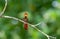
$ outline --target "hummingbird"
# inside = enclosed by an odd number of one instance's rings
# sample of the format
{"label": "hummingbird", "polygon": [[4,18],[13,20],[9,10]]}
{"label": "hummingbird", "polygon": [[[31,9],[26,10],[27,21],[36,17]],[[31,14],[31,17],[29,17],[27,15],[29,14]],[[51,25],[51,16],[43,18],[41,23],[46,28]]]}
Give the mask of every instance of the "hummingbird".
{"label": "hummingbird", "polygon": [[28,20],[28,15],[26,11],[24,14],[24,20],[23,18],[24,22],[27,22],[25,23],[24,24],[24,29],[27,30],[28,30],[28,22],[27,24]]}

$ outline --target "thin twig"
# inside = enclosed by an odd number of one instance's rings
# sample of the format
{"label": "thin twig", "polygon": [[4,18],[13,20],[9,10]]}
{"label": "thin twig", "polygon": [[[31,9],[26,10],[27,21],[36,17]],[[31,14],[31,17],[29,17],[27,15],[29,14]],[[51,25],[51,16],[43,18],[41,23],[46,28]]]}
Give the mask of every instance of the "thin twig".
{"label": "thin twig", "polygon": [[36,26],[40,25],[43,21],[40,22],[34,25]]}
{"label": "thin twig", "polygon": [[[51,39],[48,37],[56,38],[51,36],[50,36],[43,32],[37,28],[35,27],[36,26],[29,23],[27,23],[29,25],[35,29],[39,32],[46,36],[48,39]],[[25,23],[27,22],[25,22],[22,20],[14,17],[8,16],[2,16],[0,17],[7,18],[13,19],[19,21],[23,23]]]}
{"label": "thin twig", "polygon": [[[4,13],[6,9],[7,5],[7,0],[5,0],[5,6],[2,12],[0,13],[0,17],[4,18],[8,18],[16,20],[21,22],[25,23],[27,22],[25,22],[22,20],[14,17],[8,16],[3,16]],[[38,31],[39,32],[46,36],[48,39],[51,39],[48,37],[56,38],[51,36],[50,36],[43,32],[34,26],[37,26],[41,24],[41,22],[35,25],[33,25],[29,23],[26,24],[32,25],[30,26],[32,27]]]}
{"label": "thin twig", "polygon": [[0,14],[1,17],[4,13],[6,9],[7,5],[7,0],[5,0],[5,5],[1,13]]}

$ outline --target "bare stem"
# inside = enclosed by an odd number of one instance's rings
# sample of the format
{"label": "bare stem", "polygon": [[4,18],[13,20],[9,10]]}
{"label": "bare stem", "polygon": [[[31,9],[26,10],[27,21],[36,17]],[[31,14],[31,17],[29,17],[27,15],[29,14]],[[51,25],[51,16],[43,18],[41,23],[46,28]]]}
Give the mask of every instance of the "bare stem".
{"label": "bare stem", "polygon": [[1,13],[0,14],[1,17],[4,13],[6,9],[7,5],[7,0],[5,0],[5,5]]}
{"label": "bare stem", "polygon": [[22,20],[14,17],[8,16],[3,16],[4,13],[6,9],[7,5],[7,0],[5,0],[5,4],[4,8],[0,14],[0,17],[4,18],[8,18],[13,19],[19,21],[23,23],[27,23],[28,24],[39,32],[46,36],[48,39],[51,39],[49,37],[57,39],[55,38],[57,37],[53,37],[48,35],[37,28],[34,26],[37,26],[41,24],[41,22],[35,25],[33,25],[29,23],[25,22]]}
{"label": "bare stem", "polygon": [[40,22],[34,25],[36,26],[40,25],[43,21]]}
{"label": "bare stem", "polygon": [[[36,29],[36,30],[44,35],[49,39],[51,38],[49,37],[54,38],[56,38],[51,36],[50,36],[43,32],[37,28],[35,27],[36,26],[29,23],[26,24],[30,25],[32,28]],[[23,23],[27,23],[22,20],[14,17],[8,16],[2,16],[0,17],[7,18],[8,18],[16,20],[22,22]]]}

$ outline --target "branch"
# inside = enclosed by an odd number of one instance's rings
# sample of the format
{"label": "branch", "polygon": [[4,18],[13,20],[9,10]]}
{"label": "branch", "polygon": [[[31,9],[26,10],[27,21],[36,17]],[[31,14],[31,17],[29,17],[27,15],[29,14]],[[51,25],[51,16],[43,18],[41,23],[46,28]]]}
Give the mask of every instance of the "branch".
{"label": "branch", "polygon": [[36,26],[40,25],[43,21],[40,22],[34,25]]}
{"label": "branch", "polygon": [[43,32],[37,28],[33,25],[30,26],[32,27],[38,31],[39,32],[46,36],[48,39],[50,39],[50,37],[56,39],[56,37],[50,36],[47,34]]}
{"label": "branch", "polygon": [[[55,38],[57,37],[53,37],[48,35],[37,28],[35,27],[36,26],[29,23],[27,23],[29,25],[35,29],[39,32],[46,36],[48,39],[50,39],[50,37],[53,38],[57,39]],[[14,17],[8,16],[0,16],[3,18],[8,18],[13,19],[19,21],[23,23],[25,23],[27,22],[25,22],[22,20]]]}
{"label": "branch", "polygon": [[1,17],[4,13],[6,9],[7,5],[7,0],[5,0],[5,5],[1,13],[0,14]]}
{"label": "branch", "polygon": [[35,25],[33,25],[29,23],[25,22],[22,20],[14,17],[8,16],[3,16],[4,13],[6,9],[7,5],[7,0],[5,0],[5,4],[4,8],[0,14],[0,17],[4,18],[8,18],[13,19],[19,21],[23,23],[27,23],[28,24],[32,26],[30,27],[32,27],[38,31],[39,32],[46,36],[48,39],[50,39],[50,37],[53,38],[57,39],[55,38],[57,37],[53,37],[48,35],[37,28],[34,26],[37,26],[41,24],[41,22]]}

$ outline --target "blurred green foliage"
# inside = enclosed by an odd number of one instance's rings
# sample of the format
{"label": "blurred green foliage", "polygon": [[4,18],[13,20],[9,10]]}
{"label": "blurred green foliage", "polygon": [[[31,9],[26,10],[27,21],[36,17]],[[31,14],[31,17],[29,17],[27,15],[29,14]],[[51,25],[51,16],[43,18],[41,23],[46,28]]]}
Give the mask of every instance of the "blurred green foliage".
{"label": "blurred green foliage", "polygon": [[[24,17],[24,12],[27,11],[28,13],[28,19],[29,23],[34,24],[36,24],[42,21],[44,22],[42,23],[38,26],[36,27],[39,29],[44,32],[48,34],[48,35],[55,36],[58,38],[56,39],[60,39],[60,0],[8,0],[8,5],[6,10],[4,14],[5,15],[16,17],[20,19],[23,19]],[[23,25],[24,24],[15,20],[3,18],[0,18],[0,39],[47,39],[44,35],[40,33],[31,27],[29,25],[29,27],[27,31],[25,29],[24,31]],[[0,0],[0,12],[3,10],[5,2],[5,0]]]}

